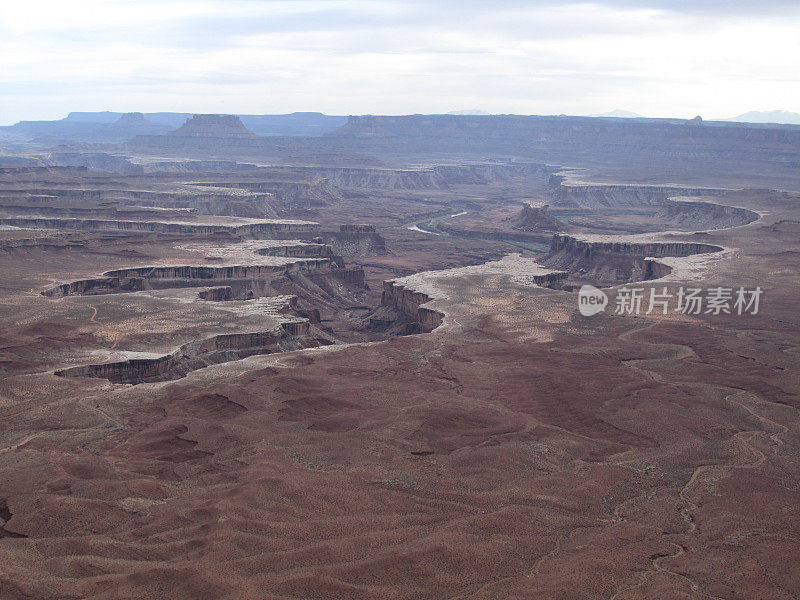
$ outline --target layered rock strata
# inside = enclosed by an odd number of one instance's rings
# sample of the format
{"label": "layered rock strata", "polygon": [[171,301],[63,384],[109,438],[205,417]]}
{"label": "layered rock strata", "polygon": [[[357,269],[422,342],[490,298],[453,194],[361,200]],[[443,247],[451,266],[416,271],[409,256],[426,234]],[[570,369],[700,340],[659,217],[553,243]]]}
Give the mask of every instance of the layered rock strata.
{"label": "layered rock strata", "polygon": [[656,259],[660,257],[684,257],[699,254],[722,252],[722,247],[706,243],[660,240],[651,238],[631,236],[576,236],[564,234],[555,234],[552,239],[550,251],[541,262],[547,267],[565,270],[574,278],[580,281],[588,281],[596,284],[611,285],[625,282],[640,281],[658,278],[668,274],[668,266],[660,264]]}
{"label": "layered rock strata", "polygon": [[390,315],[394,314],[398,323],[405,326],[403,333],[429,333],[441,325],[446,313],[438,309],[438,302],[453,302],[453,299],[445,289],[451,287],[452,280],[468,280],[474,277],[485,277],[500,276],[509,278],[512,283],[528,287],[559,287],[568,274],[543,267],[531,259],[522,257],[518,254],[511,254],[500,260],[473,266],[454,268],[441,271],[422,272],[409,276],[384,282],[381,303],[381,307],[372,318],[373,325],[387,326]]}
{"label": "layered rock strata", "polygon": [[722,229],[746,225],[759,219],[759,214],[751,210],[744,208],[703,201],[691,198],[669,198],[655,216],[668,222],[676,229],[697,230]]}
{"label": "layered rock strata", "polygon": [[104,378],[114,383],[136,384],[171,380],[183,377],[188,373],[211,365],[238,360],[249,356],[296,350],[318,346],[323,342],[309,335],[309,321],[292,321],[283,324],[279,330],[219,335],[186,344],[167,355],[132,358],[122,361],[81,366],[55,371],[56,376],[69,377],[89,377]]}
{"label": "layered rock strata", "polygon": [[720,197],[730,193],[729,189],[647,185],[600,184],[574,183],[566,181],[563,176],[555,180],[555,186],[551,192],[554,204],[560,207],[576,207],[595,210],[602,208],[639,208],[651,206],[660,206],[666,203],[669,198],[677,196],[691,196]]}
{"label": "layered rock strata", "polygon": [[280,264],[264,264],[209,266],[188,265],[170,266],[153,266],[114,270],[104,273],[102,277],[74,281],[56,286],[42,292],[44,296],[59,297],[74,295],[93,295],[132,292],[147,290],[194,287],[208,287],[216,282],[227,282],[227,287],[248,288],[259,288],[259,282],[267,282],[277,277],[298,274],[331,276],[346,283],[364,286],[364,271],[359,268],[341,268],[338,261],[334,258],[321,258],[299,259]]}
{"label": "layered rock strata", "polygon": [[82,219],[74,218],[34,218],[12,217],[0,219],[0,224],[24,228],[45,229],[111,231],[127,231],[182,235],[211,235],[225,233],[236,236],[254,239],[270,239],[283,236],[295,237],[299,234],[312,234],[319,230],[319,224],[307,221],[271,220],[257,220],[241,224],[221,224],[186,222]]}

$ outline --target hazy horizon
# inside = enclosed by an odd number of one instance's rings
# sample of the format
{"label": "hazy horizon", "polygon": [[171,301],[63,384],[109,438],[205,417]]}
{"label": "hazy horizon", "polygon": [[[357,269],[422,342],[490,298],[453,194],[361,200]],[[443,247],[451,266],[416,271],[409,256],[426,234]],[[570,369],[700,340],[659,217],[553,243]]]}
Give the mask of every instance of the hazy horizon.
{"label": "hazy horizon", "polygon": [[[338,114],[324,113],[320,111],[293,111],[286,113],[206,113],[194,111],[161,110],[145,111],[136,110],[126,111],[109,109],[95,111],[71,110],[56,118],[39,120],[46,122],[64,120],[89,123],[112,123],[120,116],[127,114],[159,115],[182,114],[189,115],[208,114],[235,115],[242,117],[271,116],[284,116],[294,114],[322,114],[329,117],[368,116],[411,116],[419,114],[428,115],[472,116],[527,116],[540,117],[561,116],[572,117],[649,119],[654,118],[676,119],[693,118],[684,116],[658,117],[637,114],[623,109],[613,109],[602,113],[580,114],[553,113],[547,114],[496,113],[484,111],[480,109],[464,109],[441,112],[409,113],[378,113],[360,114],[356,113]],[[749,111],[740,115],[728,117],[701,117],[705,121],[725,121],[758,124],[780,124],[795,125],[800,124],[800,113],[778,110],[768,110],[766,111]],[[113,116],[106,119],[98,120],[93,118],[85,121],[81,121],[80,114],[100,115],[105,113]],[[23,122],[40,121],[31,119],[22,119],[11,123],[0,123],[1,127]]]}
{"label": "hazy horizon", "polygon": [[311,111],[334,115],[442,113],[475,109],[493,113],[587,115],[620,109],[651,117],[723,119],[754,111],[800,111],[800,38],[800,5],[778,0],[758,4],[699,2],[688,7],[674,1],[605,0],[592,3],[513,1],[491,10],[476,2],[395,2],[222,0],[114,1],[79,3],[34,2],[4,6],[0,23],[0,87],[0,124],[63,118],[69,110],[88,111],[271,114]]}

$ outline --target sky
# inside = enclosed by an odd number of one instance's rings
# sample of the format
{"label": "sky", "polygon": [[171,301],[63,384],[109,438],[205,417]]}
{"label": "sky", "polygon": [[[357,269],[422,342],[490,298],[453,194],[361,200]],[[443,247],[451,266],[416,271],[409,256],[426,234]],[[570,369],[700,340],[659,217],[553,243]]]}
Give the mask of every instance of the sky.
{"label": "sky", "polygon": [[209,113],[280,114],[298,111],[318,111],[330,114],[405,114],[477,109],[495,113],[536,114],[589,114],[621,109],[652,117],[725,118],[753,110],[800,110],[800,1],[729,1],[611,0],[588,3],[519,1],[313,0],[88,0],[80,2],[0,0],[0,125],[29,120],[64,118],[69,111],[168,111]]}

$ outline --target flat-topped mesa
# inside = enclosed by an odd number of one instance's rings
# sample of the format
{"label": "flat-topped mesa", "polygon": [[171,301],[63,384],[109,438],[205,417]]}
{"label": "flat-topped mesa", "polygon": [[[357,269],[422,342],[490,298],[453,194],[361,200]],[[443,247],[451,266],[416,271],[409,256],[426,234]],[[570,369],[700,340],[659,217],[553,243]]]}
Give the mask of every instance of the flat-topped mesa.
{"label": "flat-topped mesa", "polygon": [[511,283],[525,287],[560,287],[568,273],[544,268],[533,259],[523,257],[519,254],[510,254],[501,259],[481,264],[436,271],[428,271],[384,282],[381,305],[370,318],[370,327],[374,330],[391,330],[400,334],[429,333],[442,323],[445,314],[437,309],[441,304],[427,304],[443,302],[455,307],[471,302],[469,289],[474,278],[497,277],[508,278]]}
{"label": "flat-topped mesa", "polygon": [[564,233],[556,233],[553,237],[550,247],[550,254],[567,250],[575,254],[582,254],[588,256],[606,253],[623,254],[633,256],[650,256],[656,258],[664,256],[689,256],[693,254],[703,254],[709,252],[719,252],[722,247],[700,242],[674,242],[636,239],[634,236],[592,235],[577,236]]}
{"label": "flat-topped mesa", "polygon": [[745,225],[759,219],[759,214],[755,212],[744,208],[703,201],[692,198],[683,198],[675,197],[667,200],[654,217],[668,221],[673,228],[693,231],[698,230],[723,229]]}
{"label": "flat-topped mesa", "polygon": [[195,114],[190,118],[178,129],[166,134],[173,137],[223,138],[257,138],[257,135],[245,127],[238,116],[234,115],[206,114]]}
{"label": "flat-topped mesa", "polygon": [[215,115],[195,115],[189,119],[178,129],[161,135],[138,135],[124,144],[124,148],[137,153],[156,154],[160,156],[173,156],[177,154],[182,158],[189,156],[196,158],[212,158],[229,160],[234,157],[263,155],[271,146],[269,139],[255,134],[244,126],[237,115]]}
{"label": "flat-topped mesa", "polygon": [[76,216],[84,215],[91,218],[109,215],[122,219],[126,216],[119,213],[129,206],[136,208],[139,212],[150,211],[149,218],[157,220],[169,216],[171,211],[177,214],[188,211],[209,215],[261,218],[277,218],[277,213],[272,206],[274,196],[270,193],[220,187],[203,186],[194,184],[183,185],[179,188],[168,190],[146,190],[118,187],[102,189],[82,189],[76,184],[66,186],[8,189],[3,189],[0,202],[3,207],[9,207],[9,216],[24,216],[21,214]]}
{"label": "flat-topped mesa", "polygon": [[[273,284],[285,279],[280,286],[302,285],[301,281],[308,279],[318,285],[327,286],[332,279],[362,289],[366,287],[364,270],[360,267],[349,268],[342,257],[335,254],[329,245],[293,241],[284,243],[278,242],[264,248],[258,248],[259,242],[245,242],[224,247],[222,262],[214,264],[152,265],[111,270],[98,277],[65,283],[42,292],[44,296],[57,297],[72,295],[94,295],[198,287],[229,287],[231,298],[244,299],[271,295]],[[202,299],[212,299],[226,292],[218,290],[199,293]]]}
{"label": "flat-topped mesa", "polygon": [[710,244],[697,242],[663,241],[627,236],[575,236],[564,234],[555,234],[552,239],[550,251],[541,262],[547,267],[566,270],[572,279],[581,282],[609,285],[627,282],[642,281],[663,277],[669,273],[669,267],[654,260],[660,257],[681,257],[723,251],[722,247]]}
{"label": "flat-topped mesa", "polygon": [[653,164],[685,165],[687,160],[712,164],[726,170],[741,168],[742,161],[766,163],[778,159],[787,162],[797,161],[800,145],[800,131],[778,126],[768,127],[739,124],[705,123],[701,126],[689,125],[682,119],[613,119],[567,116],[484,115],[480,116],[438,115],[408,115],[404,116],[351,116],[343,127],[326,135],[324,140],[344,148],[358,147],[363,153],[442,153],[478,156],[490,154],[523,157],[545,157],[548,161],[564,164],[578,160],[590,160],[594,163],[619,164],[620,158],[632,164],[645,166]]}
{"label": "flat-topped mesa", "polygon": [[276,353],[320,346],[329,342],[311,336],[308,321],[291,320],[270,331],[218,335],[202,340],[182,345],[173,352],[165,355],[132,358],[121,361],[81,366],[55,371],[55,375],[63,377],[87,377],[104,378],[114,383],[134,384],[174,380],[184,377],[191,372],[211,365],[238,360],[251,356]]}
{"label": "flat-topped mesa", "polygon": [[337,255],[349,257],[376,255],[385,255],[387,251],[384,238],[376,231],[374,226],[362,224],[345,224],[340,226],[339,231],[324,231],[319,233],[319,241],[329,245]]}
{"label": "flat-topped mesa", "polygon": [[733,190],[716,188],[693,188],[673,186],[617,184],[607,184],[569,183],[562,177],[557,179],[551,193],[554,205],[593,209],[615,207],[625,207],[629,208],[659,206],[665,204],[671,196],[695,196],[718,197],[728,194]]}
{"label": "flat-topped mesa", "polygon": [[37,198],[31,203],[27,198],[23,200],[7,198],[0,198],[0,210],[8,214],[13,214],[15,218],[23,218],[27,215],[34,219],[42,217],[49,218],[70,217],[97,219],[103,216],[109,220],[127,220],[132,218],[151,219],[170,219],[181,220],[190,219],[197,216],[197,208],[161,208],[149,206],[129,205],[102,206],[80,203],[76,206],[55,206],[51,197],[47,197],[51,200],[45,204],[39,203]]}
{"label": "flat-topped mesa", "polygon": [[[215,282],[231,282],[236,284],[237,288],[245,286],[256,287],[276,277],[298,273],[329,275],[346,280],[351,279],[363,282],[363,269],[341,269],[336,262],[328,258],[296,259],[286,264],[261,264],[210,266],[202,265],[150,266],[106,271],[102,277],[69,282],[43,291],[42,295],[50,297],[60,297],[70,295],[92,295],[121,293],[147,290],[213,286]],[[360,271],[352,275],[350,271]]]}
{"label": "flat-topped mesa", "polygon": [[211,235],[225,233],[236,236],[254,239],[280,239],[305,234],[313,234],[319,230],[319,224],[308,221],[284,220],[253,220],[241,224],[234,222],[220,224],[188,221],[162,221],[110,220],[73,218],[16,217],[0,218],[0,224],[24,228],[39,229],[107,231],[130,231],[150,233],[182,235]]}
{"label": "flat-topped mesa", "polygon": [[596,236],[592,235],[578,236],[559,233],[553,235],[551,245],[550,254],[563,251],[590,256],[611,253],[636,256],[660,257],[673,256],[681,257],[697,254],[722,251],[723,248],[715,245],[698,242],[664,241],[638,239],[632,236]]}
{"label": "flat-topped mesa", "polygon": [[524,202],[522,210],[508,220],[512,228],[516,230],[533,232],[548,231],[552,232],[564,230],[565,225],[551,214],[549,210],[549,206],[545,204],[540,205],[529,202]]}

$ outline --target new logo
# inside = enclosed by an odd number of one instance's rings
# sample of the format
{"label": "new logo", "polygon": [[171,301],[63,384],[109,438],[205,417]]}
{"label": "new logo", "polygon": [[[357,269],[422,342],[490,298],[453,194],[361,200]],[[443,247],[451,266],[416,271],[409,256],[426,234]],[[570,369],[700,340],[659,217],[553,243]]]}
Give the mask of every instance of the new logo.
{"label": "new logo", "polygon": [[608,303],[608,297],[603,291],[591,285],[583,285],[580,289],[578,295],[579,313],[586,317],[592,316],[604,310]]}

